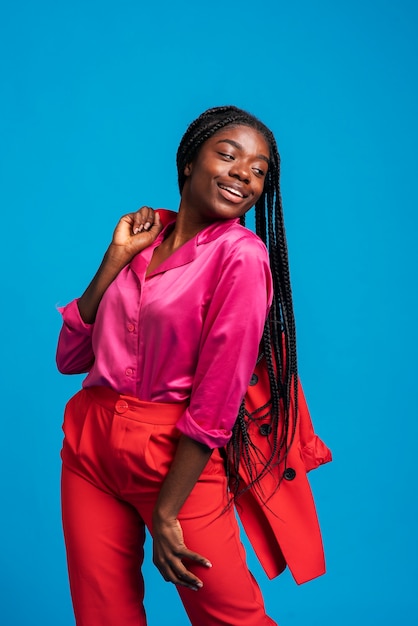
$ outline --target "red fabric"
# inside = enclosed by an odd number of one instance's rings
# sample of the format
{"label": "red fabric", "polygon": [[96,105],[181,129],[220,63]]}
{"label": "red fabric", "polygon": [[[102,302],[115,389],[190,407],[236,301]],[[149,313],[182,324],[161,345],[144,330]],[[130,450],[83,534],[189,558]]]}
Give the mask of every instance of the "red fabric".
{"label": "red fabric", "polygon": [[[312,423],[302,388],[299,383],[298,404],[298,417],[294,441],[287,458],[286,467],[295,471],[294,477],[290,480],[283,479],[277,490],[278,476],[286,470],[283,465],[264,476],[260,485],[261,494],[256,489],[251,489],[238,499],[236,507],[245,530],[256,553],[268,576],[272,578],[281,573],[287,565],[298,585],[326,573],[323,546],[315,505],[306,472],[332,460],[331,452],[314,432]],[[255,373],[259,381],[248,389],[246,396],[246,406],[250,412],[267,403],[270,397],[270,388],[265,361],[263,359],[257,366]],[[260,430],[261,421],[250,426],[251,439],[263,452],[266,457],[270,456],[272,436],[261,435]],[[249,477],[245,467],[241,465],[240,472],[241,487],[249,484]],[[291,422],[295,419],[293,410]],[[268,417],[263,421],[268,423]]]}
{"label": "red fabric", "polygon": [[[62,489],[63,523],[66,542],[71,589],[77,626],[146,626],[143,604],[143,583],[140,571],[143,555],[143,543],[146,526],[152,534],[152,512],[162,482],[170,467],[180,434],[175,424],[185,407],[180,404],[145,403],[105,388],[91,388],[80,392],[67,403],[64,420],[64,431]],[[275,622],[266,615],[260,589],[248,570],[233,507],[225,508],[228,504],[227,485],[224,464],[219,450],[215,450],[179,515],[186,545],[209,559],[214,566],[210,569],[194,564],[187,564],[202,580],[205,586],[197,592],[179,586],[178,590],[192,626],[275,626]]]}

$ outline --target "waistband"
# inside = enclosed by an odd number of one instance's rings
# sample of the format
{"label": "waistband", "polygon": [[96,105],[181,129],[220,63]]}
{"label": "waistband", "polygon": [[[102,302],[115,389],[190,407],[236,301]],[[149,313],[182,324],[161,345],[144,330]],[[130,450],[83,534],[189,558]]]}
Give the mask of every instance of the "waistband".
{"label": "waistband", "polygon": [[86,387],[81,391],[88,395],[93,401],[108,410],[128,418],[145,423],[160,424],[175,424],[187,408],[188,402],[178,403],[167,403],[143,401],[137,398],[119,393],[110,388],[100,386]]}

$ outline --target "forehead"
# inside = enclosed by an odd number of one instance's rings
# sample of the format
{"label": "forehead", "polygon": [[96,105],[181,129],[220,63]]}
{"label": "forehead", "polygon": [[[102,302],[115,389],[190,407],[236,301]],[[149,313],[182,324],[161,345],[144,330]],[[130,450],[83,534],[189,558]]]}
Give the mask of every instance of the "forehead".
{"label": "forehead", "polygon": [[235,126],[228,126],[218,131],[209,139],[205,143],[217,144],[223,140],[231,140],[242,146],[243,150],[249,153],[262,154],[269,158],[270,151],[268,142],[261,132],[249,126],[241,125]]}

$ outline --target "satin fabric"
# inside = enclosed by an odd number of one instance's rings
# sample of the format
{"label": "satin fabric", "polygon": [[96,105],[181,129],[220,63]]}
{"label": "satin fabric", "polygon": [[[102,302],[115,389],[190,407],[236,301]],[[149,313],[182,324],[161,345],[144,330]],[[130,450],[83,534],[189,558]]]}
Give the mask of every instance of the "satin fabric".
{"label": "satin fabric", "polygon": [[89,372],[82,387],[104,386],[145,401],[166,402],[188,402],[188,407],[179,419],[178,430],[213,449],[225,445],[231,436],[231,431],[257,359],[258,347],[272,298],[272,282],[268,255],[265,245],[255,234],[240,225],[237,220],[228,220],[211,224],[177,250],[145,279],[145,273],[154,250],[161,242],[174,223],[175,213],[159,211],[167,225],[153,244],[136,256],[108,287],[100,304],[95,323],[90,326],[81,321],[76,300],[59,309],[64,319],[57,350],[57,369],[66,374]]}

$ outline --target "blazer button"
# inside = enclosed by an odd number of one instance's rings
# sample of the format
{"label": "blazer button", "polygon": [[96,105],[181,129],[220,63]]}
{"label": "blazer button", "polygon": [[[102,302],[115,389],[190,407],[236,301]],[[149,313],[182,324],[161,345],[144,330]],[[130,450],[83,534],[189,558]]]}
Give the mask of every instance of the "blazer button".
{"label": "blazer button", "polygon": [[285,480],[291,481],[292,480],[296,477],[296,471],[292,468],[287,468],[284,472],[283,476]]}
{"label": "blazer button", "polygon": [[254,373],[253,373],[250,380],[249,384],[250,386],[254,386],[258,381],[258,376]]}
{"label": "blazer button", "polygon": [[259,430],[260,434],[264,436],[268,436],[272,431],[272,427],[271,425],[267,423],[264,423],[260,425]]}

